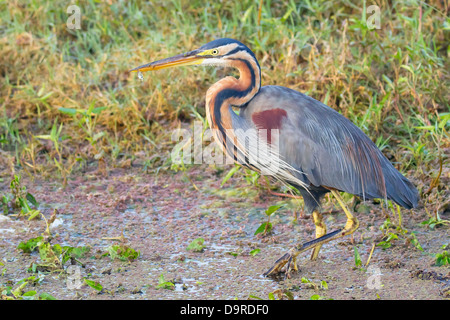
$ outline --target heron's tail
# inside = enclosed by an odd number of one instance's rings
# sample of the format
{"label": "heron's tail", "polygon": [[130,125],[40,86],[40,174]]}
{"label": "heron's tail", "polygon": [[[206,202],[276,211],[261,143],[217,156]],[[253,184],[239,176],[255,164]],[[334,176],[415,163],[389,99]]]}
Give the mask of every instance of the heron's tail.
{"label": "heron's tail", "polygon": [[386,158],[386,161],[383,161],[383,172],[385,180],[387,198],[393,201],[399,205],[408,209],[415,208],[417,207],[419,198],[418,192],[414,185],[396,169],[393,166]]}

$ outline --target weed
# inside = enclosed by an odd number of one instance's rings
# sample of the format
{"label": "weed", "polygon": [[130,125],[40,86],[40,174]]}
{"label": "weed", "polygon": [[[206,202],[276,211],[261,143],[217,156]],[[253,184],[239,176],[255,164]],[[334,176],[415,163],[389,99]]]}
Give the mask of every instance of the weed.
{"label": "weed", "polygon": [[[19,215],[26,216],[31,220],[37,217],[42,213],[38,210],[39,204],[33,195],[27,192],[26,186],[22,185],[20,176],[14,174],[14,178],[10,181],[10,194],[6,194],[2,195],[1,200],[2,208],[4,214],[14,213],[16,209],[20,209]],[[31,209],[33,205],[34,209]]]}
{"label": "weed", "polygon": [[443,245],[442,248],[444,251],[435,255],[435,265],[438,266],[443,266],[450,265],[450,253],[446,250],[444,250],[448,248],[448,245]]}
{"label": "weed", "polygon": [[39,284],[43,281],[43,277],[30,276],[30,277],[22,279],[12,286],[0,286],[0,300],[57,300],[53,296],[48,293],[44,292],[38,294],[36,290],[25,291],[25,288],[30,285],[34,287]]}
{"label": "weed", "polygon": [[186,249],[186,250],[191,251],[198,252],[202,252],[205,247],[207,247],[203,245],[203,244],[205,240],[202,238],[197,238],[190,243]]}
{"label": "weed", "polygon": [[114,245],[110,246],[105,250],[108,251],[102,255],[104,256],[108,256],[113,260],[118,259],[122,261],[132,261],[136,259],[140,256],[140,251],[137,251],[127,245],[123,244]]}
{"label": "weed", "polygon": [[354,253],[355,267],[357,268],[361,268],[362,266],[361,256],[360,255],[358,250],[356,246],[354,246]]}
{"label": "weed", "polygon": [[268,218],[267,222],[265,222],[258,227],[254,234],[255,235],[260,234],[258,233],[263,233],[264,235],[269,234],[272,230],[272,223],[270,222],[270,218],[272,214],[282,207],[282,205],[272,205],[274,206],[270,206],[265,212],[268,217]]}
{"label": "weed", "polygon": [[163,289],[174,290],[175,286],[174,283],[167,281],[164,279],[164,275],[162,274],[161,274],[159,279],[158,284],[156,287],[156,289]]}
{"label": "weed", "polygon": [[315,283],[309,279],[305,277],[303,277],[301,278],[301,282],[305,287],[306,289],[323,290],[328,290],[328,285],[326,281],[324,280],[323,280],[318,284]]}
{"label": "weed", "polygon": [[294,298],[293,294],[288,290],[287,289],[281,290],[282,289],[278,289],[274,291],[269,293],[268,295],[268,299],[271,300],[293,300]]}
{"label": "weed", "polygon": [[313,294],[310,298],[310,300],[332,300],[334,299],[324,297],[316,294],[314,296]]}
{"label": "weed", "polygon": [[103,286],[99,283],[92,280],[90,280],[86,278],[84,278],[84,282],[90,287],[99,292],[103,290]]}
{"label": "weed", "polygon": [[414,232],[409,232],[402,224],[402,217],[400,208],[397,204],[397,210],[395,211],[391,201],[388,201],[388,205],[391,209],[394,216],[397,215],[397,223],[392,223],[389,218],[385,220],[383,224],[380,228],[383,232],[384,240],[378,243],[377,246],[387,249],[391,247],[394,242],[398,240],[403,239],[412,244],[417,250],[424,251],[418,240]]}
{"label": "weed", "polygon": [[450,225],[450,221],[446,220],[440,218],[440,216],[438,212],[436,212],[436,216],[434,217],[429,217],[431,218],[427,220],[420,223],[421,225],[426,226],[431,229],[433,229],[436,227],[448,225]]}

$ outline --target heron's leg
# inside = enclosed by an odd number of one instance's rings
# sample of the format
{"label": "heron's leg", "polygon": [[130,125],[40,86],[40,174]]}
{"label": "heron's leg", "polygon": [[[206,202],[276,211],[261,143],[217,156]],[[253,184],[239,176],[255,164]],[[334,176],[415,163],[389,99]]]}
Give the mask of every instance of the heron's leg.
{"label": "heron's leg", "polygon": [[296,269],[296,257],[301,253],[310,249],[315,248],[324,244],[328,242],[350,234],[356,231],[359,225],[357,218],[352,215],[350,211],[345,204],[338,192],[334,190],[330,190],[335,197],[345,213],[347,217],[347,221],[344,228],[328,233],[321,237],[316,239],[296,246],[290,249],[289,252],[275,262],[274,266],[273,266],[263,275],[265,276],[274,275],[272,274],[280,273],[282,268],[286,265],[285,274],[288,275],[291,271]]}
{"label": "heron's leg", "polygon": [[[326,235],[327,229],[326,224],[324,223],[322,214],[317,211],[313,211],[313,216],[314,222],[316,226],[316,238],[320,238],[325,235]],[[313,248],[312,254],[310,259],[314,261],[315,260],[317,259],[321,246],[322,245],[319,245]]]}

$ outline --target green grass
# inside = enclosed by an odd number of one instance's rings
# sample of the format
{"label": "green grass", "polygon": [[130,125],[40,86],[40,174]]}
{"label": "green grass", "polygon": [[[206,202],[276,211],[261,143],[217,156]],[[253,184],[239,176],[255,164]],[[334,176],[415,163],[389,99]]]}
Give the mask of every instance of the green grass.
{"label": "green grass", "polygon": [[199,118],[204,119],[205,94],[208,87],[226,74],[237,74],[231,70],[218,70],[208,67],[174,69],[146,74],[144,83],[127,73],[129,69],[154,60],[190,50],[218,37],[230,37],[243,41],[254,51],[261,64],[263,85],[273,84],[286,86],[304,92],[336,109],[362,128],[377,144],[398,169],[409,176],[427,198],[426,202],[434,213],[449,195],[448,187],[439,177],[448,176],[449,80],[449,34],[448,1],[376,1],[381,9],[381,29],[369,30],[365,24],[364,1],[249,1],[229,2],[177,1],[145,1],[78,1],[82,16],[81,30],[66,29],[68,1],[7,1],[0,4],[0,148],[0,168],[7,174],[14,170],[54,179],[59,176],[62,184],[87,168],[97,169],[103,172],[139,155],[147,160],[145,167],[148,172],[170,169],[171,130]]}

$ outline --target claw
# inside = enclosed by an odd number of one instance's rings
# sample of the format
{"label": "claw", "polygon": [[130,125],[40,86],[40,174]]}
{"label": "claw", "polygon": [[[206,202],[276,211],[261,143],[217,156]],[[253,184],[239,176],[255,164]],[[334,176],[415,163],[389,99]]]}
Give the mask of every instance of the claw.
{"label": "claw", "polygon": [[285,277],[290,277],[291,270],[298,271],[298,270],[296,262],[296,255],[290,252],[288,252],[276,261],[275,263],[268,271],[263,274],[264,277],[271,276],[281,273],[284,266],[286,266],[285,269]]}

